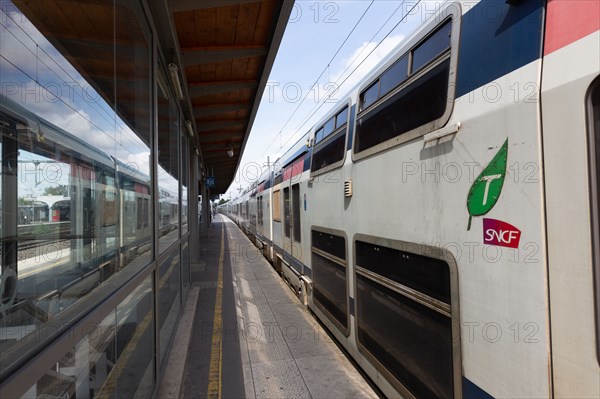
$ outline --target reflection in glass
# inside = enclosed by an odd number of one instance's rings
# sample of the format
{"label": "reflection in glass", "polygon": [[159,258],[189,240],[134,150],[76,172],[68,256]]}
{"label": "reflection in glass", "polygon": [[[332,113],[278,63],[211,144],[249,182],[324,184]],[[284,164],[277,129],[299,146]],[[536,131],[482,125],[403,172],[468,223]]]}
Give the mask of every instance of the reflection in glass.
{"label": "reflection in glass", "polygon": [[[7,356],[18,348],[21,339],[94,290],[114,291],[117,279],[106,282],[111,277],[123,270],[133,273],[148,264],[152,258],[151,237],[152,228],[149,139],[150,135],[150,50],[147,27],[139,25],[140,6],[121,5],[130,2],[78,2],[56,0],[52,2],[4,2],[0,12],[0,133],[2,163],[0,213],[2,296],[0,304],[0,327],[15,334],[0,337],[0,356]],[[59,18],[61,14],[105,22],[85,29],[78,23],[78,40],[72,40],[73,20]],[[119,79],[119,94],[114,92]]]}
{"label": "reflection in glass", "polygon": [[151,397],[154,386],[154,355],[152,350],[154,340],[152,294],[152,280],[149,276],[145,281],[102,321],[97,325],[86,326],[84,330],[88,333],[41,378],[32,385],[22,397],[26,398],[147,398]]}
{"label": "reflection in glass", "polygon": [[159,271],[160,280],[158,285],[159,289],[159,293],[158,316],[160,332],[160,354],[161,364],[165,362],[166,351],[175,328],[179,311],[181,307],[180,298],[181,287],[180,282],[180,251],[178,247],[175,251],[170,251],[170,255],[160,264]]}
{"label": "reflection in glass", "polygon": [[179,204],[179,156],[178,139],[182,129],[179,128],[178,111],[173,95],[165,96],[159,94],[158,99],[158,141],[159,155],[158,174],[159,196],[158,222],[159,226],[159,249],[161,253],[179,239],[179,219],[180,215]]}

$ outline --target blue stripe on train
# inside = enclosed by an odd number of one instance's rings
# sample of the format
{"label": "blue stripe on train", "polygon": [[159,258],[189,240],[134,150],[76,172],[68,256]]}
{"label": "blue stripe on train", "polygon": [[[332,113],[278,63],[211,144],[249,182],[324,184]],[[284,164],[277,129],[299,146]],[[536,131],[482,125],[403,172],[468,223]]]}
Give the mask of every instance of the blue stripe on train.
{"label": "blue stripe on train", "polygon": [[519,5],[511,6],[503,0],[483,0],[462,16],[456,94],[457,98],[517,69],[541,57],[542,52],[544,9],[544,0],[526,0]]}
{"label": "blue stripe on train", "polygon": [[493,397],[472,382],[463,376],[463,399],[494,399]]}

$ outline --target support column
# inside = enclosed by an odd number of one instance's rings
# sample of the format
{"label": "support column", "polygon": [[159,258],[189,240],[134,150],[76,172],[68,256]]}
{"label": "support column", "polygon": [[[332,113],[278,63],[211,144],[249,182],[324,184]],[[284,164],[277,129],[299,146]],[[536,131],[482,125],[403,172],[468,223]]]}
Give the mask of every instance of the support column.
{"label": "support column", "polygon": [[198,186],[198,157],[193,151],[190,158],[191,163],[190,166],[190,203],[189,207],[190,213],[190,259],[191,263],[199,263],[200,259],[200,246],[198,245],[199,241],[199,232],[200,228],[198,220],[199,219],[198,206],[198,197],[199,193]]}

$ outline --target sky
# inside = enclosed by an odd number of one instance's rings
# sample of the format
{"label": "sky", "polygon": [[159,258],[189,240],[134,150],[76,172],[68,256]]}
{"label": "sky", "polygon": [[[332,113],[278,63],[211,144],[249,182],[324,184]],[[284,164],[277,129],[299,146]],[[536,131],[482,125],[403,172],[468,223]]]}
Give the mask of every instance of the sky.
{"label": "sky", "polygon": [[327,1],[297,0],[292,11],[255,120],[234,180],[223,198],[237,197],[240,188],[245,188],[258,178],[257,170],[266,170],[268,156],[272,162],[280,156],[351,93],[352,89],[368,75],[380,62],[384,62],[402,42],[410,36],[418,25],[428,19],[445,1],[349,0]]}

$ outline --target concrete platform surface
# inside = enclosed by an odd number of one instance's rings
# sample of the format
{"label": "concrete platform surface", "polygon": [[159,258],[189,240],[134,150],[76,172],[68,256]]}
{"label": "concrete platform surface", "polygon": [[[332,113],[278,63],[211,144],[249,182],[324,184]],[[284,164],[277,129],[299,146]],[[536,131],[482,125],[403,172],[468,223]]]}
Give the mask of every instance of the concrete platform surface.
{"label": "concrete platform surface", "polygon": [[243,398],[378,398],[377,394],[359,373],[257,249],[232,221],[222,215],[217,215],[208,236],[201,240],[200,251],[205,255],[199,264],[192,268],[193,286],[200,288],[188,350],[181,396],[187,398]]}

